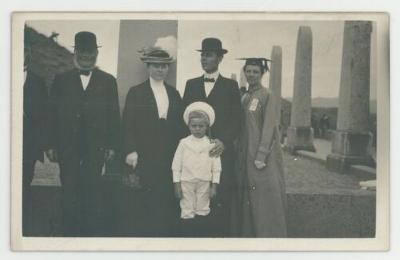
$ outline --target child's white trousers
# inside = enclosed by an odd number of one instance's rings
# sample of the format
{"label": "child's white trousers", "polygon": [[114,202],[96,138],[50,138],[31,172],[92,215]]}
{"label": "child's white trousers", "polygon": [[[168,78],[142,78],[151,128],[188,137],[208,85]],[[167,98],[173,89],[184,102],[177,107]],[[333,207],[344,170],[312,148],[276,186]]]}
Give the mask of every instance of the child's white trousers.
{"label": "child's white trousers", "polygon": [[181,213],[181,219],[188,219],[193,218],[197,215],[205,216],[210,213],[210,181],[204,181],[198,180],[194,182],[181,181],[181,186],[183,197],[180,201]]}

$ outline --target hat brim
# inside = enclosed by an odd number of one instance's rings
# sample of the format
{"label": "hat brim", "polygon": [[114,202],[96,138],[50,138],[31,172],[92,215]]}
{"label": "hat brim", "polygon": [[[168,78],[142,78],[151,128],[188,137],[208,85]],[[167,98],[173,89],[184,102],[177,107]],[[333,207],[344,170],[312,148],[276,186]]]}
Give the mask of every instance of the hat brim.
{"label": "hat brim", "polygon": [[74,48],[74,49],[97,49],[103,47],[101,46],[93,46],[93,48],[92,47],[86,48],[88,47],[85,47],[81,48],[83,47],[79,48],[80,47],[77,48],[77,46],[70,46]]}
{"label": "hat brim", "polygon": [[156,58],[144,57],[139,58],[145,63],[149,63],[162,64],[169,64],[174,62],[174,59],[172,58]]}
{"label": "hat brim", "polygon": [[188,106],[186,108],[184,112],[183,119],[187,126],[189,123],[189,115],[192,111],[199,110],[203,111],[204,112],[208,115],[209,119],[209,126],[211,126],[214,124],[215,120],[215,114],[214,109],[208,104],[204,102],[198,101],[193,103],[192,103]]}
{"label": "hat brim", "polygon": [[215,52],[225,54],[229,51],[225,49],[197,49],[199,50],[195,50],[199,52],[204,52],[208,51],[211,52]]}

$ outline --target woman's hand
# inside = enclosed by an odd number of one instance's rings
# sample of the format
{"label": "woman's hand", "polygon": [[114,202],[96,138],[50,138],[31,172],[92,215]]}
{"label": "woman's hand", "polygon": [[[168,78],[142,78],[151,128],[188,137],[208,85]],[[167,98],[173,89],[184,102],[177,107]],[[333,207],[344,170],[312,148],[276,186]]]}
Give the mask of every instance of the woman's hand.
{"label": "woman's hand", "polygon": [[116,154],[114,150],[110,149],[106,149],[105,152],[105,160],[106,162],[110,162],[110,161],[114,160],[115,156],[115,154]]}
{"label": "woman's hand", "polygon": [[125,161],[128,165],[132,166],[133,169],[135,169],[137,165],[138,161],[138,156],[137,152],[133,152],[131,153],[126,156],[126,161]]}
{"label": "woman's hand", "polygon": [[179,182],[175,183],[174,182],[174,187],[175,197],[180,200],[181,199],[183,198],[182,190],[181,185],[181,183]]}
{"label": "woman's hand", "polygon": [[140,177],[137,175],[133,173],[132,173],[128,175],[128,182],[130,187],[138,189],[141,188],[140,181]]}
{"label": "woman's hand", "polygon": [[214,183],[212,183],[210,189],[210,199],[211,199],[215,198],[217,194],[217,190],[218,184]]}
{"label": "woman's hand", "polygon": [[262,168],[266,167],[266,164],[264,162],[256,160],[254,163],[256,168],[259,170],[264,169]]}
{"label": "woman's hand", "polygon": [[54,163],[57,162],[58,162],[58,158],[56,150],[52,149],[50,149],[45,152],[45,153],[50,162]]}
{"label": "woman's hand", "polygon": [[215,139],[211,140],[211,143],[215,143],[215,146],[211,149],[209,154],[211,158],[212,157],[220,157],[223,152],[225,148],[223,142],[218,139]]}

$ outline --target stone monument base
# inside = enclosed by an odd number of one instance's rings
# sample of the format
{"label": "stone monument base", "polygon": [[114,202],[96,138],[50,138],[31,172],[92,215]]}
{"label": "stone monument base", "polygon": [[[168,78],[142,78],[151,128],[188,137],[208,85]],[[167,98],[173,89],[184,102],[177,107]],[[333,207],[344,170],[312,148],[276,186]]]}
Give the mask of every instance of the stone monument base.
{"label": "stone monument base", "polygon": [[286,147],[288,152],[292,154],[296,153],[296,151],[301,150],[315,152],[315,148],[313,144],[313,129],[310,127],[294,127],[290,126],[287,130],[287,143]]}
{"label": "stone monument base", "polygon": [[335,131],[333,136],[332,147],[332,153],[327,156],[327,163],[326,163],[328,170],[337,172],[342,173],[346,172],[350,166],[355,164],[362,165],[375,166],[373,160],[371,156],[368,152],[371,144],[372,136],[370,133],[358,133],[346,131]]}

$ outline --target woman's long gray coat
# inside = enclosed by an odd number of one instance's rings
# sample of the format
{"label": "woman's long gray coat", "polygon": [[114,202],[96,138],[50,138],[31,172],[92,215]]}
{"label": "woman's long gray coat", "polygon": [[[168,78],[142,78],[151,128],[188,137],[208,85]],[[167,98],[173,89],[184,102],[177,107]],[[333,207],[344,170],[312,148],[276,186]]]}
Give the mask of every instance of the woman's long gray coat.
{"label": "woman's long gray coat", "polygon": [[[260,87],[256,89],[252,89],[242,97],[243,126],[238,148],[238,165],[237,170],[239,182],[239,205],[240,235],[246,237],[286,237],[287,233],[286,222],[286,199],[282,151],[281,147],[278,127],[276,118],[278,114],[276,103],[277,102],[265,87]],[[266,163],[266,167],[260,170],[256,168],[254,163],[255,159]]]}

